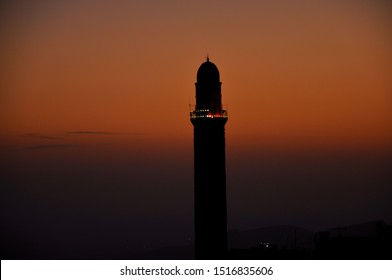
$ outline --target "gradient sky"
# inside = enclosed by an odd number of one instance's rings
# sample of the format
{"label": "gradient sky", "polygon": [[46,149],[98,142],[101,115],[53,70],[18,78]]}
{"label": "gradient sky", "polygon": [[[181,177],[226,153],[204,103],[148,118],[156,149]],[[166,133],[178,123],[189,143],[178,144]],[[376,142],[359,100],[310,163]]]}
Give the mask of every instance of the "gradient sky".
{"label": "gradient sky", "polygon": [[[189,120],[188,103],[194,104],[196,71],[207,54],[221,72],[223,104],[228,104],[229,120],[226,126],[229,228],[246,228],[279,224],[294,224],[314,229],[378,219],[392,222],[392,207],[386,198],[391,196],[389,167],[391,162],[392,140],[392,31],[391,5],[384,1],[202,1],[2,1],[0,13],[0,74],[0,125],[1,147],[6,159],[3,163],[7,200],[4,217],[10,231],[29,234],[36,231],[36,223],[46,225],[48,220],[57,220],[60,233],[64,223],[69,227],[85,226],[83,217],[96,227],[103,220],[118,226],[114,221],[131,221],[138,229],[135,240],[164,225],[183,229],[173,238],[184,243],[192,238],[193,160],[193,129]],[[168,237],[158,244],[176,243]],[[38,222],[29,225],[32,216]],[[168,229],[163,235],[174,236]]]}

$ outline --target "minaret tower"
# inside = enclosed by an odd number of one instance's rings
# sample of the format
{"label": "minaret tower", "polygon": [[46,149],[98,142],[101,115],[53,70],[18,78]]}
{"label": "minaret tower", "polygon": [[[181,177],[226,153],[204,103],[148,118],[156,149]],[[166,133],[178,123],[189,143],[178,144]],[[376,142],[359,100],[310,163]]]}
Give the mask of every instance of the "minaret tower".
{"label": "minaret tower", "polygon": [[195,221],[195,255],[196,259],[222,259],[226,258],[227,246],[227,224],[226,201],[226,179],[225,156],[225,125],[228,119],[227,115],[227,111],[223,109],[221,99],[221,85],[219,71],[215,64],[209,61],[207,56],[207,61],[200,65],[197,73],[196,92],[196,104],[195,108],[191,110],[190,117],[192,123],[194,127],[194,176],[195,192],[194,203],[195,209],[194,213]]}

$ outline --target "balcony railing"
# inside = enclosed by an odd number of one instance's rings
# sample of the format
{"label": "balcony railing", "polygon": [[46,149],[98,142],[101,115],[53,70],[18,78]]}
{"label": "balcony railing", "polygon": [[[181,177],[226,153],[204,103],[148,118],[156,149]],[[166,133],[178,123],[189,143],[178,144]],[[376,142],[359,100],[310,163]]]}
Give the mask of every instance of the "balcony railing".
{"label": "balcony railing", "polygon": [[197,110],[195,109],[195,105],[190,105],[190,117],[191,119],[200,118],[228,118],[227,104],[226,106],[222,106],[222,108],[220,112],[213,112],[208,109],[203,109]]}

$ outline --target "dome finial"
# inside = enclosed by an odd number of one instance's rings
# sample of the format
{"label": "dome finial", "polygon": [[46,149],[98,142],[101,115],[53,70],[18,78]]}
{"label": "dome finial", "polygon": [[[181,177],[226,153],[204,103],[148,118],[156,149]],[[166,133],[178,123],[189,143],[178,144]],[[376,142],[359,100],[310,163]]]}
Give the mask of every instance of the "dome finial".
{"label": "dome finial", "polygon": [[209,56],[207,51],[206,60],[209,61]]}

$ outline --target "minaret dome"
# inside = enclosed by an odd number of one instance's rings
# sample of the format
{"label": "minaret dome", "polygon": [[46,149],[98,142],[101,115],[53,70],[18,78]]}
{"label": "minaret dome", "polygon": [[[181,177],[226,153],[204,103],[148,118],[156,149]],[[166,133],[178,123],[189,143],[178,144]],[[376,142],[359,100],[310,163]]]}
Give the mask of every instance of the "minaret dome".
{"label": "minaret dome", "polygon": [[196,112],[204,114],[207,112],[214,115],[217,114],[222,114],[221,89],[220,75],[217,66],[211,62],[207,56],[207,60],[201,64],[197,72],[196,93]]}
{"label": "minaret dome", "polygon": [[206,62],[202,63],[197,72],[197,83],[204,84],[213,84],[220,83],[220,78],[219,71],[216,65],[208,60],[210,59],[208,57]]}

